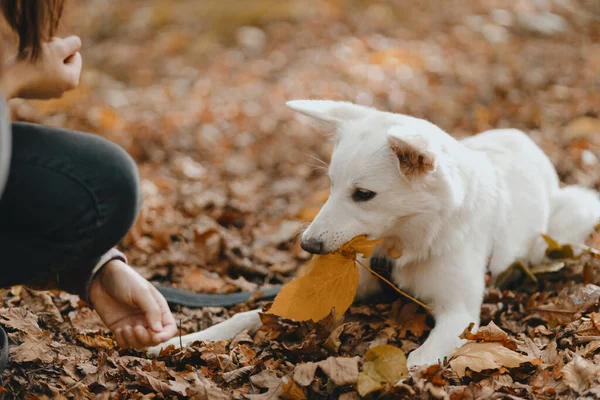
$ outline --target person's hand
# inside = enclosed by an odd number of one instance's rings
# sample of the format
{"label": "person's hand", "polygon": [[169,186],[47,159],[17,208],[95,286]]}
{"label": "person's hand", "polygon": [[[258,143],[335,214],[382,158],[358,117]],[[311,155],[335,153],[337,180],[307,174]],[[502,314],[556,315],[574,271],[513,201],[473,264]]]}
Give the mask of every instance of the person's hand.
{"label": "person's hand", "polygon": [[103,267],[95,277],[91,284],[89,295],[90,302],[108,328],[114,333],[120,347],[142,348],[157,345],[173,337],[177,330],[174,318],[165,299],[154,286],[126,264],[118,260],[113,260]]}
{"label": "person's hand", "polygon": [[78,87],[82,65],[82,58],[79,52],[81,45],[81,39],[76,36],[70,36],[66,38],[54,38],[50,41],[42,44],[39,60],[33,61],[23,54],[10,61],[2,68],[0,82],[0,89],[6,98],[18,97],[28,99],[46,99],[62,97],[63,93]]}

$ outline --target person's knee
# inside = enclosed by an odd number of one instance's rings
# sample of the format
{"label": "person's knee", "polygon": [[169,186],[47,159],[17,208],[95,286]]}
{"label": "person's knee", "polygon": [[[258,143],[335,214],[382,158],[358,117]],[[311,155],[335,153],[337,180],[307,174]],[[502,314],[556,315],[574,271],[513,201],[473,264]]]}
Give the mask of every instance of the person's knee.
{"label": "person's knee", "polygon": [[110,194],[107,201],[111,204],[106,204],[108,211],[105,223],[113,235],[122,238],[132,226],[136,219],[139,213],[141,205],[141,196],[139,172],[136,164],[129,154],[120,147],[112,143],[107,143],[103,165],[104,184]]}

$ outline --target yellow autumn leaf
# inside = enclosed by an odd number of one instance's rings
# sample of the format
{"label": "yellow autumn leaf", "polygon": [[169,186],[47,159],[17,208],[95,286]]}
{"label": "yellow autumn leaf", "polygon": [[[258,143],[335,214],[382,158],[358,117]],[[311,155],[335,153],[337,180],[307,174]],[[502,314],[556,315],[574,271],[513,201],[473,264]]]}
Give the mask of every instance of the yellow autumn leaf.
{"label": "yellow autumn leaf", "polygon": [[399,348],[389,345],[380,345],[369,349],[365,355],[365,361],[363,368],[359,375],[357,387],[359,394],[363,397],[373,392],[380,390],[387,384],[394,383],[403,378],[408,376],[407,360],[404,352]]}
{"label": "yellow autumn leaf", "polygon": [[284,286],[275,299],[273,304],[268,313],[289,319],[300,321],[312,320],[316,322],[328,316],[333,308],[337,315],[342,315],[351,305],[358,286],[359,274],[355,261],[358,253],[366,257],[370,257],[373,247],[380,241],[367,240],[365,236],[358,236],[343,246],[336,252],[332,254],[314,256],[306,268],[306,273]]}

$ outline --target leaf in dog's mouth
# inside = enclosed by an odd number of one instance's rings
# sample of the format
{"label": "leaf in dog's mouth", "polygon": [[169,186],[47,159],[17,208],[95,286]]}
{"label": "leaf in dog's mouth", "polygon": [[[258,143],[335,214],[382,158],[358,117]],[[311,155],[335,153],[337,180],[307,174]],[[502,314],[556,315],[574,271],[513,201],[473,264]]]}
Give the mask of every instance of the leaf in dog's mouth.
{"label": "leaf in dog's mouth", "polygon": [[[369,240],[363,235],[351,240],[334,253],[314,256],[306,267],[302,276],[285,285],[275,299],[273,304],[267,313],[298,321],[314,320],[315,322],[327,317],[334,308],[337,316],[346,312],[352,303],[359,283],[359,273],[357,263],[364,267],[391,285],[402,294],[410,298],[386,280],[357,260],[357,255],[360,254],[364,257],[370,257],[374,246],[382,240]],[[430,308],[417,301],[426,308]]]}

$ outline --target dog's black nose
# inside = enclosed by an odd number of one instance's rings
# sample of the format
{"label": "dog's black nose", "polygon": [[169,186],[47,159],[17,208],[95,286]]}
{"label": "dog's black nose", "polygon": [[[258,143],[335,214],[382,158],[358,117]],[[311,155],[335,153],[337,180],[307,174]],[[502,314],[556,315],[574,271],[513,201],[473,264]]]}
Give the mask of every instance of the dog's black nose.
{"label": "dog's black nose", "polygon": [[313,254],[323,254],[324,252],[324,247],[323,242],[317,239],[309,239],[307,240],[302,240],[301,244],[301,248],[306,251]]}

